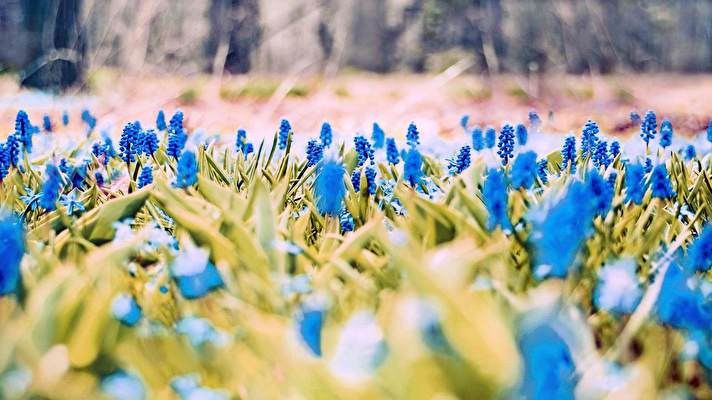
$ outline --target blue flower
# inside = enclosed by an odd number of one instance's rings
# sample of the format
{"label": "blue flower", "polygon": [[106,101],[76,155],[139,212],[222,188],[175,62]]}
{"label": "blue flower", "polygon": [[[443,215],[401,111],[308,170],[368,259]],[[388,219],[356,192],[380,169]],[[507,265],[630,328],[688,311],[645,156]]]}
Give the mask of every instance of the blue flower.
{"label": "blue flower", "polygon": [[569,136],[565,139],[561,153],[562,155],[562,170],[566,170],[570,165],[570,171],[572,174],[576,172],[576,151],[575,147],[576,143],[576,138],[573,136]]}
{"label": "blue flower", "polygon": [[89,110],[85,109],[84,109],[81,114],[81,118],[83,122],[87,125],[89,133],[90,132],[92,132],[95,128],[97,123],[97,119],[91,114]]}
{"label": "blue flower", "polygon": [[411,148],[406,154],[404,162],[404,169],[403,176],[406,181],[413,187],[419,184],[422,173],[422,158],[420,152],[414,148]]}
{"label": "blue flower", "polygon": [[511,125],[505,124],[500,132],[499,136],[498,149],[497,153],[502,160],[502,165],[507,165],[509,159],[513,157],[514,141],[514,130]]}
{"label": "blue flower", "polygon": [[656,304],[656,311],[659,320],[665,324],[677,328],[708,331],[712,323],[712,308],[706,299],[699,286],[699,280],[682,268],[674,261],[668,267]]}
{"label": "blue flower", "polygon": [[696,150],[694,146],[695,145],[689,144],[684,148],[683,152],[685,160],[689,161],[690,160],[694,159],[696,156]]}
{"label": "blue flower", "polygon": [[650,173],[653,169],[653,165],[652,160],[648,157],[647,156],[645,160],[644,169],[646,174]]}
{"label": "blue flower", "polygon": [[102,173],[98,171],[97,170],[94,174],[95,179],[98,186],[100,186],[100,187],[104,185],[104,177]]}
{"label": "blue flower", "polygon": [[373,143],[373,147],[377,149],[383,148],[385,140],[385,133],[378,123],[374,122],[373,124],[372,133],[371,139]]}
{"label": "blue flower", "polygon": [[123,400],[127,399],[136,400],[143,400],[145,397],[145,390],[143,384],[139,378],[133,375],[120,371],[112,374],[102,379],[101,384],[101,389],[110,399],[117,400]]}
{"label": "blue flower", "polygon": [[344,167],[340,162],[333,160],[328,160],[321,163],[313,188],[318,210],[323,214],[333,216],[338,216],[341,210],[343,201],[346,191],[343,178],[345,172]]}
{"label": "blue flower", "polygon": [[9,135],[6,142],[5,147],[7,154],[7,158],[11,166],[17,167],[19,163],[19,156],[20,152],[19,147],[19,142],[17,136],[13,135]]}
{"label": "blue flower", "polygon": [[582,158],[592,157],[595,150],[596,150],[598,139],[597,135],[600,131],[598,125],[593,120],[588,120],[585,125],[582,131],[581,153]]}
{"label": "blue flower", "polygon": [[652,111],[647,111],[641,125],[641,132],[640,136],[645,142],[647,147],[650,140],[654,138],[657,131],[657,122],[655,113]]}
{"label": "blue flower", "polygon": [[610,163],[607,146],[607,141],[601,140],[597,143],[593,157],[593,162],[594,166],[598,168],[602,167],[607,168]]}
{"label": "blue flower", "polygon": [[322,357],[321,340],[322,329],[325,317],[325,313],[324,310],[318,309],[303,309],[296,315],[296,324],[297,324],[300,336],[309,349],[316,357]]}
{"label": "blue flower", "polygon": [[42,191],[39,202],[40,206],[48,211],[52,211],[56,209],[56,203],[59,197],[61,186],[61,178],[59,170],[55,165],[48,163],[46,166],[45,181],[42,187]]}
{"label": "blue flower", "polygon": [[607,182],[610,189],[613,195],[615,192],[615,186],[618,174],[615,172],[611,172],[608,177]]}
{"label": "blue flower", "polygon": [[19,110],[16,116],[15,125],[15,132],[14,134],[20,143],[22,143],[24,152],[31,153],[32,151],[32,127],[29,118],[27,114],[24,110]]}
{"label": "blue flower", "polygon": [[563,197],[546,212],[532,218],[532,230],[529,239],[532,244],[535,278],[542,279],[551,276],[559,278],[564,278],[572,268],[579,250],[589,234],[591,229],[594,210],[592,202],[586,201],[589,197],[589,191],[584,183],[575,180]]}
{"label": "blue flower", "polygon": [[702,272],[708,272],[712,266],[712,223],[707,223],[698,236],[690,246],[687,255],[687,265],[690,269]]}
{"label": "blue flower", "polygon": [[522,379],[521,391],[524,398],[536,400],[559,399],[575,399],[574,392],[579,378],[571,352],[567,344],[554,328],[545,323],[540,324],[522,329],[517,341],[524,363],[524,375]]}
{"label": "blue flower", "polygon": [[287,119],[282,119],[280,123],[278,134],[278,149],[282,150],[286,149],[289,139],[291,130],[292,130],[290,123]]}
{"label": "blue flower", "polygon": [[399,157],[399,153],[397,148],[395,138],[388,138],[386,141],[386,147],[387,159],[390,164],[398,164],[400,160]]}
{"label": "blue flower", "polygon": [[327,122],[324,122],[321,127],[320,134],[320,139],[323,146],[323,147],[328,148],[332,144],[333,136],[332,129],[331,125]]}
{"label": "blue flower", "polygon": [[60,200],[60,204],[66,208],[66,215],[71,216],[83,212],[85,209],[84,205],[81,200],[77,198],[76,191],[72,191],[69,195],[63,195]]}
{"label": "blue flower", "polygon": [[64,126],[67,126],[69,123],[69,115],[67,111],[65,109],[62,114],[62,122]]}
{"label": "blue flower", "polygon": [[138,179],[138,188],[140,189],[144,187],[153,183],[153,176],[152,169],[151,165],[145,164],[142,168],[141,172]]}
{"label": "blue flower", "polygon": [[367,183],[367,185],[368,191],[370,195],[375,195],[377,186],[376,185],[376,169],[372,166],[367,166],[364,171]]}
{"label": "blue flower", "polygon": [[452,173],[456,175],[461,173],[471,165],[471,152],[469,146],[465,145],[459,151],[457,157],[453,160],[449,160],[449,169]]}
{"label": "blue flower", "polygon": [[511,171],[512,186],[516,189],[522,188],[525,189],[530,189],[536,181],[538,167],[537,164],[537,157],[536,153],[532,151],[527,151],[529,152],[520,153],[516,158]]}
{"label": "blue flower", "polygon": [[183,153],[178,162],[176,181],[175,186],[179,188],[186,188],[194,185],[197,181],[197,175],[198,167],[195,154],[193,151],[187,151]]}
{"label": "blue flower", "polygon": [[254,147],[252,143],[249,142],[245,144],[244,151],[244,156],[245,160],[246,160],[249,154],[253,152],[254,152]]}
{"label": "blue flower", "polygon": [[628,164],[626,167],[625,177],[626,191],[626,201],[631,201],[636,204],[640,205],[642,203],[644,195],[647,189],[644,180],[644,170],[642,166],[638,164]]}
{"label": "blue flower", "polygon": [[143,132],[142,135],[142,152],[150,156],[152,156],[158,149],[159,145],[159,141],[156,133],[154,129],[150,129]]}
{"label": "blue flower", "polygon": [[10,165],[9,157],[6,146],[5,144],[0,144],[0,181],[1,183],[9,173],[9,169]]}
{"label": "blue flower", "polygon": [[135,160],[135,155],[140,148],[140,144],[138,143],[139,129],[135,124],[130,122],[124,128],[119,143],[119,148],[122,160],[127,163],[134,162]]}
{"label": "blue flower", "polygon": [[528,117],[530,124],[530,126],[535,127],[541,124],[541,120],[538,114],[535,110],[530,110],[528,113]]}
{"label": "blue flower", "polygon": [[641,287],[636,271],[636,262],[632,259],[622,259],[605,266],[599,270],[597,283],[594,293],[594,304],[597,309],[604,310],[616,315],[629,314],[633,312],[642,298],[643,293]]}
{"label": "blue flower", "polygon": [[163,110],[159,110],[157,114],[156,121],[156,127],[159,131],[163,131],[167,129],[167,128],[164,111]]}
{"label": "blue flower", "polygon": [[45,114],[43,117],[43,127],[46,132],[52,132],[52,123],[49,115]]}
{"label": "blue flower", "polygon": [[236,147],[236,151],[245,153],[245,147],[247,143],[247,132],[243,129],[238,129],[236,139],[235,145]]}
{"label": "blue flower", "polygon": [[488,127],[485,131],[485,145],[487,148],[491,148],[495,147],[496,135],[496,130],[492,127]]}
{"label": "blue flower", "polygon": [[366,138],[362,136],[358,135],[354,137],[354,144],[358,159],[357,166],[362,166],[368,159],[372,164],[374,161],[374,152],[370,144]]}
{"label": "blue flower", "polygon": [[479,151],[483,149],[484,147],[484,139],[482,129],[478,127],[475,127],[472,131],[471,138],[472,136],[472,146],[475,151]]}
{"label": "blue flower", "polygon": [[177,111],[172,117],[169,123],[168,131],[167,154],[175,159],[179,159],[187,141],[187,135],[183,128],[183,120],[184,116],[181,111]]}
{"label": "blue flower", "polygon": [[640,124],[641,120],[641,118],[639,114],[635,111],[631,111],[630,114],[630,120],[634,125],[636,124]]}
{"label": "blue flower", "polygon": [[361,169],[357,167],[352,171],[351,178],[351,182],[355,192],[358,193],[360,190],[361,170]]}
{"label": "blue flower", "polygon": [[708,124],[707,131],[706,130],[707,136],[707,140],[712,143],[712,120],[710,120]]}
{"label": "blue flower", "polygon": [[511,224],[508,218],[508,197],[505,176],[503,170],[499,169],[489,169],[487,177],[483,186],[482,193],[485,205],[489,214],[488,224],[490,231],[499,227],[505,230],[511,229]]}
{"label": "blue flower", "polygon": [[520,123],[521,124],[517,124],[516,128],[516,132],[517,142],[520,146],[522,146],[526,145],[528,137],[528,132],[525,125]]}
{"label": "blue flower", "polygon": [[674,197],[675,193],[673,190],[665,164],[658,164],[653,170],[651,176],[651,183],[652,193],[653,197],[663,199],[669,199]]}
{"label": "blue flower", "polygon": [[209,293],[223,286],[224,284],[219,272],[213,263],[209,261],[209,252],[201,248],[192,245],[188,245],[176,258],[171,265],[171,273],[182,296],[188,299],[195,299],[203,297]]}
{"label": "blue flower", "polygon": [[308,167],[313,166],[320,162],[323,157],[323,146],[317,140],[313,139],[307,143],[306,149],[307,165]]}
{"label": "blue flower", "polygon": [[0,265],[0,296],[4,296],[16,292],[19,287],[21,279],[20,270],[20,263],[23,257],[25,250],[25,232],[22,222],[12,213],[0,209],[0,254],[2,254],[3,259]]}
{"label": "blue flower", "polygon": [[343,209],[340,215],[340,220],[339,218],[341,231],[343,233],[354,231],[355,225],[352,215],[347,211],[349,210]]}
{"label": "blue flower", "polygon": [[411,122],[408,127],[407,133],[406,136],[406,140],[408,145],[413,148],[420,144],[419,133],[419,132],[416,126],[413,122]]}
{"label": "blue flower", "polygon": [[610,146],[610,151],[611,159],[615,159],[620,153],[621,151],[621,147],[619,142],[617,141],[613,141]]}
{"label": "blue flower", "polygon": [[469,115],[466,114],[462,116],[460,120],[460,126],[461,126],[463,130],[467,131],[468,126],[469,122]]}
{"label": "blue flower", "polygon": [[112,314],[114,318],[118,320],[123,324],[127,326],[134,326],[138,323],[142,316],[142,310],[131,295],[125,293],[121,293],[115,297],[112,303]]}
{"label": "blue flower", "polygon": [[610,186],[596,170],[591,170],[587,177],[587,185],[589,193],[588,198],[592,203],[595,214],[604,217],[609,211],[612,201],[613,193]]}
{"label": "blue flower", "polygon": [[543,159],[538,162],[537,167],[537,174],[539,178],[543,184],[548,184],[548,161],[547,159]]}
{"label": "blue flower", "polygon": [[671,145],[672,141],[673,132],[673,128],[671,122],[666,119],[662,121],[660,128],[660,147],[666,148]]}

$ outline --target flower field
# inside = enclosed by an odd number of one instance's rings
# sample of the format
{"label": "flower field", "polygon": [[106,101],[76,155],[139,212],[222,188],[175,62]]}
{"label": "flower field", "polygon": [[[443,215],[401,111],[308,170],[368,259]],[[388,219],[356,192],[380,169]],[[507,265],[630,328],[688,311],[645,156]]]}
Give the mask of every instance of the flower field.
{"label": "flower field", "polygon": [[[549,132],[547,123],[532,110],[524,123],[481,128],[464,115],[461,135],[447,140],[420,132],[412,122],[404,133],[386,132],[375,122],[369,136],[338,133],[326,122],[317,135],[296,134],[285,118],[268,140],[255,141],[248,132],[211,136],[189,128],[189,115],[159,111],[155,121],[129,122],[119,131],[104,130],[89,109],[54,120],[45,115],[36,126],[23,110],[0,150],[0,398],[232,399],[245,398],[334,399],[575,398],[712,398],[712,126],[691,138],[677,137],[671,123],[652,112],[630,115],[633,127],[626,137],[605,135],[595,121],[582,122],[582,134],[566,137]],[[82,119],[82,129],[70,129],[69,120]]]}

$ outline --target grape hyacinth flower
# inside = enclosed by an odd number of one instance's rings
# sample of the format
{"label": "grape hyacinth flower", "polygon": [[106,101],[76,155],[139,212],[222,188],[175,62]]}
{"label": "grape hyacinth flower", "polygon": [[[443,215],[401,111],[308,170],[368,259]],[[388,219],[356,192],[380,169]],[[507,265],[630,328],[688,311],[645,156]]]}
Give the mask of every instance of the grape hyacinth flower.
{"label": "grape hyacinth flower", "polygon": [[460,120],[460,124],[461,128],[467,132],[468,128],[469,120],[470,119],[469,115],[466,114],[462,116]]}
{"label": "grape hyacinth flower", "polygon": [[394,165],[398,164],[400,160],[399,157],[399,153],[397,148],[395,138],[388,138],[386,141],[386,147],[387,159],[389,163]]}
{"label": "grape hyacinth flower", "polygon": [[683,153],[684,158],[687,162],[695,158],[696,156],[696,150],[694,146],[695,145],[689,144],[684,148]]}
{"label": "grape hyacinth flower", "polygon": [[471,138],[472,136],[472,147],[475,151],[479,151],[483,149],[484,147],[484,139],[482,129],[478,127],[475,127],[472,131]]}
{"label": "grape hyacinth flower", "polygon": [[366,177],[368,193],[371,195],[375,195],[377,186],[376,183],[376,169],[372,166],[367,166],[364,171],[365,177]]}
{"label": "grape hyacinth flower", "polygon": [[504,230],[511,230],[511,224],[508,218],[508,199],[506,179],[503,170],[499,169],[489,169],[487,177],[483,186],[482,193],[485,205],[489,214],[488,225],[490,230],[492,231],[499,227]]}
{"label": "grape hyacinth flower", "polygon": [[187,135],[183,128],[183,122],[184,116],[181,111],[176,111],[169,122],[167,146],[167,154],[177,160],[179,159],[187,141]]}
{"label": "grape hyacinth flower", "polygon": [[43,117],[43,128],[45,131],[46,132],[52,132],[53,129],[51,119],[49,115],[45,114]]}
{"label": "grape hyacinth flower", "polygon": [[566,170],[569,166],[571,174],[576,173],[576,148],[575,150],[576,138],[573,136],[569,136],[565,139],[561,153],[562,155],[562,170]]}
{"label": "grape hyacinth flower", "polygon": [[618,174],[615,172],[611,172],[608,177],[607,182],[610,189],[613,195],[615,192],[615,185],[617,180]]}
{"label": "grape hyacinth flower", "polygon": [[56,203],[59,197],[61,188],[61,178],[59,170],[55,165],[50,163],[46,164],[45,181],[43,184],[39,203],[41,207],[48,211],[52,211],[56,209]]}
{"label": "grape hyacinth flower", "polygon": [[9,135],[6,142],[5,147],[7,154],[7,160],[9,161],[9,165],[17,167],[19,163],[19,154],[20,156],[19,142],[17,136],[13,135]]}
{"label": "grape hyacinth flower", "polygon": [[97,123],[97,119],[93,116],[89,110],[85,109],[84,109],[81,114],[81,118],[83,122],[87,125],[88,131],[90,134],[95,128]]}
{"label": "grape hyacinth flower", "polygon": [[2,182],[9,173],[9,169],[10,165],[9,158],[5,144],[0,144],[0,182]]}
{"label": "grape hyacinth flower", "polygon": [[647,111],[644,118],[641,124],[641,132],[640,136],[646,144],[646,148],[649,145],[649,141],[654,138],[657,132],[657,122],[655,113],[652,111]]}
{"label": "grape hyacinth flower", "polygon": [[646,157],[644,166],[645,172],[646,174],[650,173],[653,169],[653,165],[652,160],[648,157]]}
{"label": "grape hyacinth flower", "polygon": [[69,195],[63,195],[59,201],[61,205],[65,207],[66,211],[66,215],[70,216],[74,215],[78,213],[82,213],[85,209],[84,205],[81,200],[77,198],[76,191],[72,191]]}
{"label": "grape hyacinth flower", "polygon": [[320,136],[320,141],[324,148],[329,148],[332,143],[333,138],[333,134],[331,125],[327,122],[325,122],[321,125]]}
{"label": "grape hyacinth flower", "polygon": [[194,152],[189,150],[182,154],[178,162],[175,186],[179,188],[187,188],[197,183],[197,177],[198,167],[195,154]]}
{"label": "grape hyacinth flower", "polygon": [[708,223],[703,228],[699,235],[692,243],[688,249],[687,256],[687,265],[691,270],[706,273],[712,268],[712,223]]}
{"label": "grape hyacinth flower", "polygon": [[358,157],[357,166],[361,166],[367,161],[374,162],[374,152],[371,145],[365,137],[359,135],[354,137],[354,146]]}
{"label": "grape hyacinth flower", "polygon": [[608,212],[611,206],[613,194],[609,184],[596,170],[592,170],[587,176],[588,199],[591,201],[595,214],[604,217]]}
{"label": "grape hyacinth flower", "polygon": [[138,188],[140,189],[144,187],[153,183],[153,179],[152,166],[147,164],[143,166],[141,172],[138,179]]}
{"label": "grape hyacinth flower", "polygon": [[23,147],[23,152],[30,153],[32,152],[32,127],[29,118],[27,114],[24,110],[20,110],[17,114],[15,122],[15,132],[14,134]]}
{"label": "grape hyacinth flower", "polygon": [[495,147],[496,135],[496,130],[492,127],[488,127],[485,131],[485,145],[486,147],[491,149],[491,148]]}
{"label": "grape hyacinth flower", "polygon": [[374,122],[373,124],[371,140],[372,140],[374,148],[379,149],[384,147],[385,139],[385,133],[378,123]]}
{"label": "grape hyacinth flower", "polygon": [[610,163],[610,160],[608,155],[607,142],[601,139],[597,144],[595,150],[593,154],[593,163],[596,168],[602,167],[607,168]]}
{"label": "grape hyacinth flower", "polygon": [[644,179],[644,170],[642,166],[638,164],[628,164],[626,167],[625,177],[626,191],[626,201],[631,201],[638,205],[642,204],[643,199],[646,189]]}
{"label": "grape hyacinth flower", "polygon": [[313,166],[320,162],[323,157],[323,147],[316,139],[311,139],[307,144],[306,149],[307,167]]}
{"label": "grape hyacinth flower", "polygon": [[543,159],[538,162],[537,167],[537,174],[539,178],[543,184],[548,184],[548,161],[547,159]]}
{"label": "grape hyacinth flower", "polygon": [[159,141],[156,132],[152,128],[148,130],[143,132],[141,136],[142,136],[142,143],[141,147],[143,153],[149,156],[153,156],[158,149],[159,145]]}
{"label": "grape hyacinth flower", "polygon": [[417,149],[411,148],[406,154],[404,161],[404,169],[403,176],[406,181],[414,188],[419,184],[422,173],[422,159],[421,155]]}
{"label": "grape hyacinth flower", "polygon": [[342,204],[346,191],[343,178],[345,173],[344,166],[339,162],[335,160],[327,160],[321,163],[313,188],[317,207],[321,214],[337,217],[340,213],[342,208]]}
{"label": "grape hyacinth flower", "polygon": [[355,225],[352,215],[345,208],[341,213],[339,219],[340,223],[340,227],[342,234],[344,233],[354,231]]}
{"label": "grape hyacinth flower", "polygon": [[140,307],[132,296],[126,293],[119,293],[114,299],[112,303],[112,313],[113,317],[125,325],[131,327],[136,325],[140,320],[142,316],[142,312]]}
{"label": "grape hyacinth flower", "polygon": [[247,142],[247,132],[243,129],[238,129],[236,139],[236,151],[243,152],[244,154],[244,149]]}
{"label": "grape hyacinth flower", "polygon": [[536,153],[532,151],[521,153],[515,159],[511,172],[512,187],[516,189],[529,189],[533,186],[537,176],[537,172],[538,168],[537,163],[537,157]]}
{"label": "grape hyacinth flower", "polygon": [[135,161],[135,156],[140,145],[138,142],[139,128],[133,123],[129,122],[124,128],[119,143],[119,148],[121,157],[124,162],[130,163]]}
{"label": "grape hyacinth flower", "polygon": [[352,171],[351,178],[351,182],[355,192],[358,193],[360,190],[361,173],[361,169],[358,167]]}
{"label": "grape hyacinth flower", "polygon": [[664,149],[670,146],[672,142],[673,132],[673,128],[671,122],[666,119],[662,121],[660,128],[660,146]]}
{"label": "grape hyacinth flower", "polygon": [[159,131],[163,131],[167,129],[167,128],[164,111],[163,110],[159,110],[156,117],[156,127]]}
{"label": "grape hyacinth flower", "polygon": [[97,170],[94,174],[95,180],[97,185],[100,187],[104,186],[104,181],[105,183],[104,177],[102,173],[98,171]]}
{"label": "grape hyacinth flower", "polygon": [[710,120],[708,124],[707,131],[706,130],[707,136],[707,138],[708,142],[712,143],[712,120]]}
{"label": "grape hyacinth flower", "polygon": [[655,308],[658,319],[665,324],[677,328],[708,331],[712,323],[712,311],[699,285],[699,280],[693,275],[680,266],[677,262],[673,262],[669,266],[665,274]]}
{"label": "grape hyacinth flower", "polygon": [[109,399],[116,400],[126,399],[139,400],[144,400],[146,396],[143,384],[139,378],[123,371],[119,371],[111,374],[101,380],[101,390]]}
{"label": "grape hyacinth flower", "polygon": [[535,110],[530,110],[528,113],[528,117],[530,125],[533,128],[537,127],[541,124],[541,120],[538,114]]}
{"label": "grape hyacinth flower", "polygon": [[250,142],[249,142],[245,144],[244,151],[244,156],[245,160],[246,160],[249,154],[254,152],[254,145]]}
{"label": "grape hyacinth flower", "polygon": [[67,111],[65,109],[62,114],[62,122],[64,126],[67,126],[69,123],[69,115]]}
{"label": "grape hyacinth flower", "polygon": [[456,158],[452,160],[449,160],[449,169],[452,174],[456,175],[460,174],[471,165],[471,152],[469,146],[465,145],[460,149]]}
{"label": "grape hyacinth flower", "polygon": [[287,119],[283,119],[280,121],[280,125],[278,133],[278,148],[281,150],[285,150],[287,147],[290,135],[292,129],[290,124]]}
{"label": "grape hyacinth flower", "polygon": [[630,114],[630,120],[632,124],[637,125],[641,123],[641,118],[637,111],[631,111]]}
{"label": "grape hyacinth flower", "polygon": [[516,133],[517,141],[518,145],[522,146],[526,145],[528,137],[528,133],[527,129],[525,125],[520,123],[521,124],[517,124],[516,129]]}
{"label": "grape hyacinth flower", "polygon": [[610,146],[610,151],[611,161],[617,157],[620,153],[621,151],[621,147],[619,142],[617,141],[613,141]]}
{"label": "grape hyacinth flower", "polygon": [[320,308],[303,307],[297,314],[295,320],[300,336],[304,343],[314,356],[318,357],[322,357],[321,340],[322,327],[323,325],[326,311]]}
{"label": "grape hyacinth flower", "polygon": [[413,148],[420,144],[419,133],[419,132],[416,126],[413,122],[411,122],[408,127],[406,138],[407,144],[412,148]]}
{"label": "grape hyacinth flower", "polygon": [[209,261],[209,254],[208,250],[190,244],[180,252],[171,265],[171,274],[182,296],[188,299],[194,299],[201,298],[224,285],[223,281],[215,265]]}
{"label": "grape hyacinth flower", "polygon": [[0,208],[0,254],[2,254],[3,259],[0,265],[0,297],[8,295],[17,292],[21,283],[20,264],[25,252],[25,232],[23,224],[15,214]]}
{"label": "grape hyacinth flower", "polygon": [[500,132],[499,137],[498,149],[499,149],[497,153],[500,157],[502,161],[502,165],[505,166],[507,165],[509,160],[513,157],[514,142],[514,130],[511,125],[505,124]]}
{"label": "grape hyacinth flower", "polygon": [[598,139],[599,128],[596,122],[588,120],[585,125],[582,131],[581,150],[581,157],[584,158],[589,157],[593,157],[595,151],[597,147]]}
{"label": "grape hyacinth flower", "polygon": [[665,164],[658,164],[653,170],[651,176],[651,182],[652,194],[654,198],[667,199],[673,198],[675,196],[675,192],[673,190]]}

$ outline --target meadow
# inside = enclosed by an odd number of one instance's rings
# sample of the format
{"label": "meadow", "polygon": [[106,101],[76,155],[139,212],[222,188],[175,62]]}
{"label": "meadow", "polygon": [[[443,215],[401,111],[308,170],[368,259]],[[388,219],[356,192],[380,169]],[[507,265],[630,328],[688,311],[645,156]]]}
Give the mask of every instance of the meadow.
{"label": "meadow", "polygon": [[579,120],[580,133],[566,136],[550,132],[551,119],[537,114],[511,115],[515,122],[491,127],[465,115],[449,138],[422,134],[414,122],[403,132],[386,131],[375,122],[367,135],[338,132],[325,121],[314,135],[296,135],[288,119],[266,132],[213,135],[189,128],[190,114],[175,110],[123,124],[119,130],[103,129],[100,118],[87,109],[31,121],[26,111],[17,111],[14,128],[0,147],[0,255],[0,398],[232,399],[237,398],[331,399],[336,398],[534,398],[712,398],[712,127],[677,135],[671,122],[652,111],[614,116],[625,121],[625,137],[608,135],[594,120]]}

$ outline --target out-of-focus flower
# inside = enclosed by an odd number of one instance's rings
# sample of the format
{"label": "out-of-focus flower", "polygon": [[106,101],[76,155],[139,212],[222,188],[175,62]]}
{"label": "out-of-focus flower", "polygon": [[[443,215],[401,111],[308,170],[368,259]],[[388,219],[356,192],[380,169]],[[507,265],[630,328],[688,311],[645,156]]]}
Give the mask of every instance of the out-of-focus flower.
{"label": "out-of-focus flower", "polygon": [[378,123],[374,122],[372,129],[372,134],[371,139],[373,143],[373,148],[379,149],[384,147],[385,137],[385,133]]}
{"label": "out-of-focus flower", "polygon": [[483,149],[484,147],[484,140],[482,128],[476,127],[472,130],[471,139],[472,137],[472,146],[475,151],[479,151]]}
{"label": "out-of-focus flower", "polygon": [[195,299],[203,297],[209,293],[223,286],[223,281],[216,267],[209,260],[209,252],[192,244],[188,244],[178,255],[171,265],[171,272],[182,295],[188,299]]}
{"label": "out-of-focus flower", "polygon": [[526,145],[528,138],[528,132],[526,126],[523,124],[517,124],[516,129],[516,133],[517,141],[518,145],[522,146]]}
{"label": "out-of-focus flower", "polygon": [[[536,180],[538,167],[537,164],[537,157],[536,153],[532,151],[527,151],[529,152],[520,153],[516,158],[512,168],[511,174],[512,186],[516,189],[522,188],[525,189],[530,189]],[[546,175],[544,173],[544,180],[546,179]]]}
{"label": "out-of-focus flower", "polygon": [[408,127],[406,138],[407,143],[411,148],[415,148],[416,146],[420,144],[419,132],[416,126],[413,122],[411,122]]}
{"label": "out-of-focus flower", "polygon": [[317,207],[322,214],[333,216],[338,216],[341,210],[343,201],[346,191],[343,179],[345,171],[344,166],[339,162],[335,160],[327,160],[321,164],[313,188]]}
{"label": "out-of-focus flower", "polygon": [[397,148],[396,143],[394,138],[388,138],[386,141],[386,145],[387,159],[389,163],[394,165],[399,163],[399,153]]}
{"label": "out-of-focus flower", "polygon": [[20,270],[20,263],[24,255],[25,247],[25,231],[22,223],[13,213],[0,209],[0,254],[2,254],[2,262],[0,262],[0,296],[4,296],[15,292],[19,287],[21,279]]}
{"label": "out-of-focus flower", "polygon": [[659,164],[653,169],[651,177],[651,183],[652,193],[653,197],[663,199],[669,199],[675,196],[665,164]]}
{"label": "out-of-focus flower", "polygon": [[320,141],[324,148],[328,148],[332,144],[333,136],[332,129],[331,125],[327,122],[324,122],[321,127],[320,134]]}
{"label": "out-of-focus flower", "polygon": [[367,312],[359,312],[352,316],[344,326],[337,343],[334,355],[329,365],[332,373],[344,381],[350,383],[358,383],[368,379],[383,362],[388,354],[388,348],[384,336],[373,315]]}
{"label": "out-of-focus flower", "polygon": [[122,371],[118,371],[103,378],[101,381],[100,387],[104,394],[108,396],[109,398],[117,400],[143,400],[146,395],[143,383],[137,376]]}
{"label": "out-of-focus flower", "polygon": [[175,186],[179,188],[187,188],[197,183],[197,178],[198,166],[196,160],[195,153],[192,151],[186,151],[181,156],[179,160],[178,165]]}
{"label": "out-of-focus flower", "polygon": [[642,203],[646,188],[644,180],[644,170],[642,166],[638,164],[628,164],[626,167],[625,179],[626,189],[626,201],[631,201],[638,205]]}
{"label": "out-of-focus flower", "polygon": [[594,294],[594,303],[597,308],[610,312],[617,315],[632,313],[638,305],[643,295],[640,283],[636,273],[636,264],[634,260],[626,258],[605,265],[598,273],[598,280]]}
{"label": "out-of-focus flower", "polygon": [[115,318],[125,325],[130,326],[135,326],[140,320],[142,316],[142,312],[140,307],[131,295],[122,292],[113,299],[111,311],[114,318]]}
{"label": "out-of-focus flower", "polygon": [[422,158],[419,151],[415,148],[411,148],[406,154],[404,162],[404,170],[403,175],[405,180],[414,188],[419,183],[422,176]]}
{"label": "out-of-focus flower", "polygon": [[482,191],[484,202],[489,214],[488,224],[490,231],[499,227],[504,230],[511,230],[511,224],[508,217],[508,198],[505,177],[502,169],[489,169]]}

